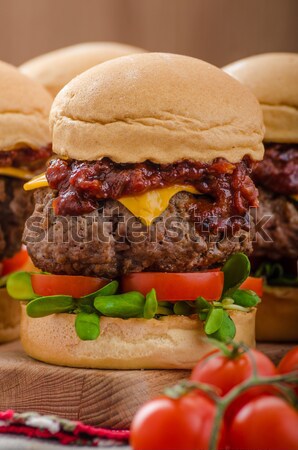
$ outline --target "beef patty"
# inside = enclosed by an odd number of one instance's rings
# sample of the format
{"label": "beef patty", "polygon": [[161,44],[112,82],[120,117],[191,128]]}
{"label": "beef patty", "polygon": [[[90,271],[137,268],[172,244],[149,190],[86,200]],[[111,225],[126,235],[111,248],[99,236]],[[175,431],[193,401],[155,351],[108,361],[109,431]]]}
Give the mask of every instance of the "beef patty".
{"label": "beef patty", "polygon": [[24,181],[8,177],[0,176],[0,261],[5,258],[13,256],[21,247],[21,240],[25,222],[32,212],[34,208],[33,203],[33,196],[29,193],[24,191],[23,188]]}
{"label": "beef patty", "polygon": [[243,218],[243,226],[229,236],[225,235],[225,230],[217,230],[217,234],[213,234],[205,227],[195,226],[186,205],[192,194],[181,192],[173,196],[166,211],[147,228],[117,200],[100,200],[96,210],[79,216],[56,216],[52,206],[55,195],[50,189],[39,189],[34,196],[36,204],[34,213],[27,221],[24,233],[24,240],[34,264],[42,270],[58,274],[115,277],[130,272],[150,271],[189,272],[220,266],[226,261],[231,254],[241,251],[248,253],[252,250],[251,237],[255,228],[247,215]]}
{"label": "beef patty", "polygon": [[298,258],[298,213],[297,204],[288,197],[276,194],[259,186],[259,196],[258,221],[263,217],[269,218],[263,228],[267,234],[269,239],[264,239],[263,233],[259,232],[257,225],[256,241],[254,245],[254,257],[262,257],[269,260],[278,260],[282,258]]}

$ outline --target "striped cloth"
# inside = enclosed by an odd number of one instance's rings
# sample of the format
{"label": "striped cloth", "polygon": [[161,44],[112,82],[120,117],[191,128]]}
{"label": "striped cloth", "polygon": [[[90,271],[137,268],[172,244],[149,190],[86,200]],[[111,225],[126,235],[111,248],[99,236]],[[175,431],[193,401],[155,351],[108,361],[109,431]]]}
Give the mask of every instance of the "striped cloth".
{"label": "striped cloth", "polygon": [[42,415],[35,412],[16,413],[12,410],[8,410],[3,412],[0,411],[0,433],[5,434],[9,434],[24,435],[28,437],[58,441],[61,445],[71,445],[88,446],[106,448],[114,446],[120,446],[127,443],[129,438],[129,430],[113,430],[90,426],[77,421],[72,421],[51,415]]}

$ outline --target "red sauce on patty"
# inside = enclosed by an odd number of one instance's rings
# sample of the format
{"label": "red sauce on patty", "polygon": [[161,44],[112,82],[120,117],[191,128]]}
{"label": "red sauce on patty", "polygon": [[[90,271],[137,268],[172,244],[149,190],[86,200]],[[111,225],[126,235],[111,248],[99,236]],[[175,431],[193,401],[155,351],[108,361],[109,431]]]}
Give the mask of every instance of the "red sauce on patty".
{"label": "red sauce on patty", "polygon": [[50,157],[52,153],[52,148],[50,144],[48,146],[37,149],[27,148],[22,148],[14,150],[0,152],[0,167],[20,167],[32,169],[35,169],[42,166]]}
{"label": "red sauce on patty", "polygon": [[189,212],[191,220],[203,219],[214,217],[214,227],[216,228],[222,225],[216,218],[237,216],[243,227],[243,217],[247,221],[249,207],[258,207],[257,197],[258,193],[249,175],[253,164],[248,158],[237,164],[232,164],[223,159],[218,159],[209,164],[205,163],[189,161],[180,161],[173,164],[161,165],[148,161],[136,164],[117,164],[105,157],[102,161],[55,160],[51,161],[46,173],[50,188],[57,191],[57,195],[53,202],[54,210],[57,215],[82,215],[90,212],[99,207],[99,201],[106,199],[117,199],[123,196],[140,194],[150,190],[170,186],[174,184],[186,184],[194,186],[202,195],[198,196],[192,196],[185,206]]}
{"label": "red sauce on patty", "polygon": [[287,144],[265,143],[265,151],[264,160],[258,163],[253,173],[253,178],[257,185],[262,186],[278,194],[289,195],[298,194],[298,144]]}

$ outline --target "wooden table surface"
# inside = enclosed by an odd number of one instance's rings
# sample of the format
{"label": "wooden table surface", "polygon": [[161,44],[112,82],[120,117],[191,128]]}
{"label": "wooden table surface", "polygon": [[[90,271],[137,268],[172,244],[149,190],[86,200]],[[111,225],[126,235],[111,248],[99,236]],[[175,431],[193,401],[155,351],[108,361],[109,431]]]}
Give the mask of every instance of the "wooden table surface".
{"label": "wooden table surface", "polygon": [[[45,414],[54,414],[72,420],[79,420],[88,424],[110,428],[129,428],[132,417],[140,406],[146,401],[160,394],[166,386],[171,385],[188,376],[189,372],[184,370],[104,370],[82,369],[54,366],[36,361],[27,356],[22,349],[19,341],[0,346],[0,410],[13,409],[19,412],[34,411]],[[263,351],[276,363],[294,345],[290,344],[264,344],[257,345],[259,349]]]}
{"label": "wooden table surface", "polygon": [[45,414],[53,414],[72,420],[78,420],[91,425],[121,429],[129,428],[132,417],[140,406],[146,401],[160,394],[166,386],[171,385],[188,376],[189,371],[183,370],[104,370],[69,368],[50,365],[34,360],[27,356],[22,349],[18,341],[0,346],[0,410],[13,409],[19,412],[28,411],[35,411]]}

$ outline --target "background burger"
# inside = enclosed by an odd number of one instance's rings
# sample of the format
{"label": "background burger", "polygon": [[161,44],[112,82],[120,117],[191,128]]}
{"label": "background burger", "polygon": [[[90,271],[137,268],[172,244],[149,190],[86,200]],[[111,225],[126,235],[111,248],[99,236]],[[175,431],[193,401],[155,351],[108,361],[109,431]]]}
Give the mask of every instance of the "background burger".
{"label": "background burger", "polygon": [[[257,191],[250,177],[251,165],[263,157],[263,128],[261,111],[257,101],[249,90],[214,66],[193,58],[170,54],[147,54],[118,58],[95,67],[75,78],[56,97],[49,117],[56,160],[51,161],[44,178],[27,183],[25,189],[32,189],[44,184],[50,186],[37,189],[35,211],[26,224],[24,240],[35,265],[47,274],[22,273],[10,278],[13,296],[29,300],[23,307],[22,342],[27,353],[35,358],[55,364],[101,368],[191,368],[200,355],[211,349],[205,341],[206,334],[222,340],[235,338],[254,345],[255,305],[259,300],[254,291],[261,292],[257,280],[247,279],[250,269],[248,259],[242,252],[250,252],[254,227],[249,215],[249,208],[257,206]],[[18,296],[16,286],[21,287],[23,297]],[[240,290],[240,285],[253,290]]]}
{"label": "background burger", "polygon": [[142,53],[146,51],[129,45],[111,42],[89,42],[75,45],[53,51],[49,53],[38,56],[26,62],[20,66],[21,72],[39,82],[55,97],[60,90],[70,81],[76,76],[90,68],[105,61],[119,57],[135,53]]}
{"label": "background burger", "polygon": [[297,274],[298,248],[298,118],[298,54],[284,53],[270,53],[255,56],[236,62],[223,69],[249,87],[257,97],[261,105],[266,129],[264,141],[265,149],[265,156],[263,161],[257,164],[253,174],[253,178],[258,188],[260,195],[259,219],[267,216],[267,221],[263,227],[267,234],[267,240],[262,233],[258,233],[252,260],[255,273],[259,276],[265,276],[266,284],[263,298],[257,314],[257,339],[277,341],[298,340],[298,278]]}
{"label": "background burger", "polygon": [[0,61],[0,276],[0,342],[5,342],[14,339],[18,336],[20,315],[19,310],[19,304],[10,300],[5,288],[7,275],[13,271],[25,266],[28,262],[27,250],[21,249],[21,240],[25,221],[33,210],[33,201],[31,193],[24,192],[23,188],[24,180],[28,180],[39,170],[43,170],[51,151],[49,144],[50,140],[48,128],[48,116],[52,100],[49,94],[38,84],[18,72],[17,68]]}

